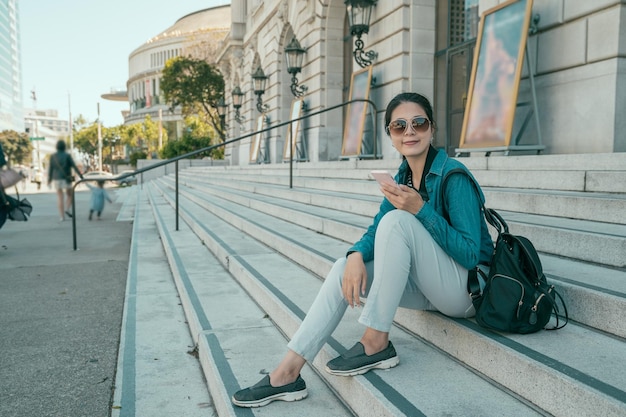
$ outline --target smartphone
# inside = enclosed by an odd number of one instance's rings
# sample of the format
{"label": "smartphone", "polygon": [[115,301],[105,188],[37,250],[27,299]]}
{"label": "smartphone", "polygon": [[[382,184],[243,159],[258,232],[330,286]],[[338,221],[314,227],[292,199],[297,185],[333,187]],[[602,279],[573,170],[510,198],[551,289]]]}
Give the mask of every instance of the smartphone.
{"label": "smartphone", "polygon": [[382,170],[372,170],[370,173],[373,178],[380,184],[387,184],[394,185],[399,188],[398,184],[395,181],[393,177],[388,171]]}

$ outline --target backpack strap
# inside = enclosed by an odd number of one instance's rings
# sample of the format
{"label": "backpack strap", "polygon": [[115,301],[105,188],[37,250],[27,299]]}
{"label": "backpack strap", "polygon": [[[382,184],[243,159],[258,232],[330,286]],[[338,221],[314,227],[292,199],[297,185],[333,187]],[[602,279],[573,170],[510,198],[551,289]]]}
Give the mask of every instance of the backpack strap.
{"label": "backpack strap", "polygon": [[499,235],[502,233],[508,233],[508,225],[498,212],[497,213],[494,209],[486,208],[480,198],[479,186],[474,178],[469,175],[467,171],[461,168],[454,168],[446,173],[443,177],[440,188],[440,200],[442,204],[442,213],[446,221],[450,222],[449,216],[446,205],[445,194],[445,187],[450,177],[455,174],[462,174],[468,177],[473,185],[478,196],[482,211],[487,222],[496,229]]}
{"label": "backpack strap", "polygon": [[[479,200],[481,210],[485,217],[486,221],[490,224],[497,230],[499,239],[503,232],[508,232],[508,226],[502,217],[494,210],[485,207],[480,197],[479,187],[474,178],[469,175],[467,171],[461,168],[454,168],[449,171],[443,176],[440,188],[440,199],[442,206],[442,214],[445,220],[450,223],[448,211],[446,206],[445,193],[445,187],[449,178],[455,174],[461,174],[467,176],[473,185]],[[473,302],[482,296],[482,292],[480,284],[479,274],[486,283],[487,277],[480,268],[476,267],[468,272],[467,290]]]}

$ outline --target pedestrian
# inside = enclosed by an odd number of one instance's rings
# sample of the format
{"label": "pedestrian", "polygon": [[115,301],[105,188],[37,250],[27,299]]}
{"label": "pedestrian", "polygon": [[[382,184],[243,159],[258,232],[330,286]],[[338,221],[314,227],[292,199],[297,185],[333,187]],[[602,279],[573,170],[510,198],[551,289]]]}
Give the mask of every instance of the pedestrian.
{"label": "pedestrian", "polygon": [[432,145],[435,128],[432,108],[427,98],[417,93],[401,93],[391,100],[385,112],[385,129],[393,146],[403,157],[395,180],[398,184],[380,184],[384,197],[378,213],[364,235],[333,266],[302,323],[287,346],[288,351],[276,368],[256,384],[233,394],[232,403],[242,407],[261,407],[275,400],[294,401],[307,397],[307,387],[299,372],[307,361],[312,361],[339,323],[347,307],[359,307],[361,295],[367,298],[359,319],[365,329],[360,341],[345,353],[327,363],[326,371],[333,375],[350,376],[362,374],[372,369],[387,369],[397,365],[400,360],[388,336],[398,306],[421,310],[435,310],[451,317],[472,317],[475,312],[467,290],[468,271],[478,265],[488,263],[493,247],[481,207],[484,197],[481,190],[477,192],[469,177],[462,175],[451,176],[446,186],[445,199],[449,222],[443,216],[440,186],[443,175],[455,168],[467,169],[459,161],[449,158],[444,149],[436,150]]}
{"label": "pedestrian", "polygon": [[[6,197],[4,188],[0,180],[0,229],[6,221],[8,215],[9,203]],[[0,171],[7,164],[4,152],[0,142]]]}
{"label": "pedestrian", "polygon": [[[53,184],[57,194],[57,203],[61,221],[65,221],[65,215],[72,217],[70,210],[72,203],[73,193],[72,184],[74,180],[72,174],[72,169],[79,175],[82,180],[83,176],[77,167],[71,155],[66,152],[66,144],[64,140],[59,140],[56,145],[57,152],[50,157],[50,161],[48,173],[48,184],[50,188]],[[66,198],[64,203],[64,193]]]}
{"label": "pedestrian", "polygon": [[88,219],[91,221],[94,212],[96,212],[98,221],[101,219],[101,214],[103,210],[106,199],[109,203],[113,202],[104,188],[104,180],[97,180],[97,186],[94,186],[86,182],[87,187],[91,189],[91,203],[89,215]]}

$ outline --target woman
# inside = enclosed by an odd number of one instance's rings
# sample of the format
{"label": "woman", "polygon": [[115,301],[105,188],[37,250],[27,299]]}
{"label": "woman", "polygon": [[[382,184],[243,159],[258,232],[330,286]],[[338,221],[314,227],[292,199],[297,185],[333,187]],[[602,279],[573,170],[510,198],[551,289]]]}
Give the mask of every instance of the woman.
{"label": "woman", "polygon": [[452,169],[465,166],[431,146],[435,129],[431,105],[424,96],[414,93],[401,93],[390,101],[385,114],[385,129],[394,147],[404,158],[395,179],[399,185],[380,184],[385,197],[373,222],[359,241],[348,251],[347,256],[336,261],[302,324],[288,345],[289,350],[277,368],[255,385],[234,393],[232,403],[242,407],[260,407],[275,400],[294,401],[307,397],[306,384],[299,374],[306,361],[312,361],[339,323],[347,307],[359,306],[361,296],[368,297],[358,322],[366,326],[362,339],[344,354],[328,362],[325,370],[333,375],[350,376],[362,374],[372,369],[385,369],[397,366],[399,359],[388,337],[397,306],[423,310],[435,310],[452,317],[469,317],[475,314],[467,289],[468,270],[489,261],[493,247],[481,209],[482,191],[478,196],[470,179],[464,175],[453,175],[446,184],[445,201],[450,223],[443,218],[440,186],[443,175]]}
{"label": "woman", "polygon": [[[61,221],[65,221],[65,215],[71,217],[70,209],[72,204],[73,193],[72,186],[72,168],[81,178],[84,178],[75,164],[71,155],[66,152],[66,145],[64,140],[59,140],[56,146],[57,152],[51,156],[48,173],[48,185],[52,186],[53,183],[57,193],[57,203]],[[67,197],[64,205],[64,191]]]}

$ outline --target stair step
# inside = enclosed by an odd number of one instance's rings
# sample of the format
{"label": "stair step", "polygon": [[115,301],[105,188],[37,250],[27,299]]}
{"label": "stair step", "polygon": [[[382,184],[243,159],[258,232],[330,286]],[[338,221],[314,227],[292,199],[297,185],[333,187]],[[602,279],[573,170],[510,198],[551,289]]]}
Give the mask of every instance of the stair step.
{"label": "stair step", "polygon": [[[483,186],[483,191],[486,198],[486,206],[499,210],[522,212],[533,214],[619,224],[624,224],[626,209],[626,194],[620,193],[574,191],[531,189],[526,188],[494,187]],[[378,197],[379,202],[381,195],[378,184],[374,180],[368,179],[364,172],[357,178],[313,177],[298,176],[293,178],[293,187],[300,189],[310,189],[336,192],[348,196],[359,194]],[[289,186],[289,178],[285,175],[272,175],[255,171],[255,175],[250,175],[243,170],[236,170],[219,173],[213,170],[204,177],[200,173],[205,171],[194,170],[183,174],[190,178],[198,178],[215,183],[219,182],[226,185],[244,181],[264,186],[268,184],[279,186]],[[597,209],[602,206],[602,210]]]}
{"label": "stair step", "polygon": [[[258,307],[191,230],[183,222],[179,222],[179,230],[175,231],[175,216],[171,208],[167,206],[162,197],[152,191],[150,186],[148,190],[162,242],[175,277],[176,283],[198,352],[199,357],[219,416],[263,415],[262,410],[239,409],[231,404],[230,398],[235,391],[255,383],[271,370],[262,368],[264,362],[269,365],[278,362],[285,351],[285,339],[264,312]],[[302,373],[307,383],[307,388],[311,393],[306,405],[309,415],[349,416],[353,414],[333,394],[317,375],[306,366]],[[265,257],[274,255],[266,248],[240,241],[233,248],[225,247],[232,267],[239,257]],[[293,415],[293,407],[278,401],[272,408],[272,415],[277,417]],[[227,238],[225,227],[217,228],[222,238]]]}
{"label": "stair step", "polygon": [[[328,233],[335,237],[351,242],[357,241],[368,226],[380,203],[380,197],[371,197],[366,195],[350,198],[345,195],[332,192],[290,190],[280,186],[253,186],[239,181],[236,185],[228,187],[233,191],[227,198],[244,205],[251,206],[280,218],[282,213],[288,218],[288,214],[297,215],[299,223],[319,232]],[[540,252],[593,262],[614,267],[626,267],[626,226],[615,224],[511,212],[499,210],[509,224],[511,232],[528,237],[535,245]],[[186,177],[182,181],[215,196],[224,195],[221,182],[208,182]],[[317,219],[305,217],[304,208],[309,211],[314,210],[311,205],[318,207]],[[320,227],[325,224],[333,225],[326,227]],[[571,244],[563,245],[563,241]]]}
{"label": "stair step", "polygon": [[[626,267],[626,257],[622,255],[626,252],[626,226],[609,223],[535,215],[524,213],[516,213],[499,210],[510,224],[512,233],[525,235],[535,242],[538,250],[547,253],[618,267]],[[235,188],[252,194],[251,199],[256,199],[258,194],[284,199],[288,199],[307,204],[312,204],[369,217],[365,227],[369,225],[371,218],[377,211],[381,197],[351,194],[348,198],[345,193],[327,192],[316,190],[284,189],[285,187],[273,185],[269,186],[254,185],[239,181],[228,188]],[[346,241],[353,241],[362,235],[362,230],[353,229]],[[199,186],[208,182],[186,177],[182,181]],[[222,187],[224,183],[214,180],[209,183]],[[575,244],[563,245],[563,242],[575,242]],[[215,189],[217,193],[222,194],[221,189]]]}
{"label": "stair step", "polygon": [[[491,415],[511,413],[515,415],[540,415],[532,406],[499,389],[432,347],[398,328],[392,329],[391,336],[402,360],[400,366],[391,371],[372,372],[355,378],[336,377],[325,373],[323,367],[327,360],[346,350],[359,337],[362,330],[356,321],[358,310],[348,312],[334,337],[313,363],[320,374],[358,415],[410,416],[447,414],[452,415],[467,414],[467,404],[477,396],[486,397],[472,407],[477,415]],[[233,275],[288,337],[295,332],[321,285],[318,277],[248,236],[239,229],[227,224],[217,216],[207,216],[203,208],[182,197],[184,201],[181,217],[188,222],[202,241],[226,264]],[[257,351],[256,344],[268,342],[259,338],[248,346],[248,358],[240,357],[248,371],[265,365],[267,370],[279,362],[274,352],[285,353],[284,345],[269,353]],[[465,389],[443,402],[439,398],[442,389],[458,387],[460,383]],[[232,303],[223,299],[224,311],[233,312],[225,306]],[[173,204],[168,190],[162,189],[167,199]],[[311,413],[307,402],[307,415],[328,415]],[[253,383],[258,376],[253,376],[246,382]],[[326,402],[326,394],[322,394],[322,400]],[[317,389],[310,392],[319,395]]]}
{"label": "stair step", "polygon": [[[350,244],[359,238],[371,222],[371,218],[352,216],[352,220],[348,217],[345,222],[338,222],[333,219],[342,217],[345,213],[335,213],[324,208],[325,217],[319,218],[317,222],[307,219],[303,220],[301,213],[311,213],[318,209],[307,204],[284,200],[278,197],[258,196],[256,200],[254,194],[233,190],[225,194],[221,188],[190,181],[186,183],[198,190],[198,195],[190,197],[200,204],[205,204],[210,207],[210,200],[215,198],[228,200],[234,203],[253,208],[257,212],[262,213],[306,227],[317,233],[315,238],[319,240],[318,234],[322,233],[342,240]],[[621,313],[626,307],[626,297],[614,295],[623,292],[621,287],[617,287],[603,279],[609,273],[620,277],[626,284],[626,275],[624,271],[608,269],[596,269],[594,275],[584,276],[584,280],[576,279],[582,274],[569,267],[568,275],[558,274],[561,278],[571,277],[579,282],[593,283],[597,286],[607,285],[607,291],[599,294],[599,299],[606,303],[605,309],[592,309],[592,314],[588,313],[583,318],[572,314],[572,319],[587,323],[594,323],[601,329],[612,332],[621,337],[626,337],[626,326],[612,324],[621,322]],[[532,232],[534,233],[522,233],[538,243],[540,249],[545,250],[543,241],[548,239],[545,234],[560,233],[565,236],[564,240],[555,244],[553,251],[560,255],[574,245],[563,245],[562,242],[575,237],[577,241],[585,242],[591,240],[601,241],[601,237],[593,234],[586,235],[581,239],[581,232],[566,229],[548,229],[537,226],[523,232]],[[344,253],[350,245],[346,245],[333,256],[317,257],[311,258],[310,252],[323,253],[325,246],[317,248],[308,246],[302,249],[292,250],[292,257],[303,265],[316,271],[322,276],[326,275],[335,259]],[[580,292],[575,288],[564,294],[568,304],[581,303]],[[234,213],[240,211],[234,205],[218,212],[237,223],[237,215],[229,213],[230,209]],[[586,256],[583,249],[588,249],[590,254],[597,255],[597,260],[607,255],[602,252],[603,244],[600,248],[585,247],[578,253]],[[515,214],[518,222],[511,222],[511,231],[519,232],[520,226],[519,219],[529,215]],[[286,244],[279,238],[272,239],[271,234],[268,243],[277,247],[282,247]],[[288,236],[291,230],[287,225],[282,234]],[[173,187],[171,180],[163,179],[169,186]],[[618,255],[611,262],[624,259]],[[560,219],[559,223],[567,223],[571,226],[566,219]],[[623,244],[625,239],[621,238],[618,243]],[[607,254],[617,253],[608,249]],[[534,232],[543,229],[543,234]],[[290,198],[288,193],[282,198]],[[294,208],[293,212],[286,208]],[[347,235],[354,239],[346,239]],[[268,204],[274,199],[273,205]],[[595,317],[589,321],[591,315]],[[574,298],[568,299],[571,294]],[[346,223],[354,220],[352,224]]]}
{"label": "stair step", "polygon": [[[563,415],[562,410],[586,409],[593,414],[588,404],[600,404],[604,414],[619,415],[626,411],[623,399],[626,382],[604,375],[586,375],[587,369],[579,374],[584,376],[578,379],[571,377],[577,375],[580,357],[596,353],[587,349],[584,340],[593,340],[607,349],[606,363],[621,364],[620,355],[626,354],[624,341],[572,324],[557,333],[544,332],[524,337],[524,343],[534,337],[543,342],[553,333],[557,349],[552,352],[537,350],[542,344],[519,351],[511,350],[509,346],[516,343],[515,335],[491,336],[467,320],[460,323],[437,314],[402,310],[397,317],[398,323],[434,344],[484,373],[494,372],[490,377],[525,397],[534,399],[538,395],[536,379],[549,381],[549,386],[557,391],[576,392],[578,399],[565,398],[538,400],[539,406],[551,413]],[[272,217],[253,209],[236,204],[213,195],[207,196],[201,192],[184,187],[182,194],[214,215],[209,218],[219,217],[295,261],[321,277],[325,276],[334,259],[343,255],[348,246],[329,237],[321,239],[319,233],[308,231],[291,223]],[[482,357],[475,364],[477,354],[484,351],[492,352],[503,364],[509,363],[520,369],[533,368],[533,373],[521,373],[514,378],[490,369],[482,361],[488,360]],[[558,355],[565,345],[574,352],[579,352],[579,357],[569,357],[563,362]],[[546,363],[563,364],[561,368],[548,367]],[[159,183],[160,188],[167,186],[167,180]],[[546,360],[537,363],[536,357],[542,357]],[[614,374],[619,375],[623,373],[614,368]],[[544,389],[548,385],[539,384]]]}
{"label": "stair step", "polygon": [[117,201],[122,201],[122,206],[118,212],[117,221],[129,221],[133,220],[137,203],[137,198],[139,194],[133,187],[137,187],[136,185],[128,187],[120,188],[116,190]]}
{"label": "stair step", "polygon": [[619,224],[624,225],[626,209],[626,195],[620,194],[575,192],[547,190],[524,190],[508,188],[501,188],[495,189],[486,187],[483,189],[487,202],[486,206],[499,210],[512,211],[550,216]]}
{"label": "stair step", "polygon": [[136,210],[131,249],[120,344],[112,410],[112,416],[132,416],[183,415],[191,417],[217,416],[207,389],[198,360],[189,354],[194,345],[189,332],[168,264],[164,259],[163,249],[147,201],[143,197]]}

